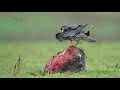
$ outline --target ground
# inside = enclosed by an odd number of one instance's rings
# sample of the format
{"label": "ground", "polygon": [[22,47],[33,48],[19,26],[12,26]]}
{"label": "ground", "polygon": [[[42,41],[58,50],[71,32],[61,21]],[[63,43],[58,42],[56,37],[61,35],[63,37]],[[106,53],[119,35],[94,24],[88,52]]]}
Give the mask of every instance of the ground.
{"label": "ground", "polygon": [[[55,55],[60,51],[64,49],[70,45],[70,42],[66,42],[62,43],[58,42],[41,42],[43,41],[35,42],[16,42],[12,41],[14,42],[0,42],[0,78],[16,78],[14,77],[21,78],[120,78],[120,55],[120,47],[119,49],[120,43],[118,42],[107,42],[91,43],[93,44],[89,43],[86,42],[78,45],[79,48],[83,49],[87,56],[88,60],[88,70],[85,72],[73,73],[68,72],[64,73],[58,73],[50,75],[48,74],[44,75],[42,72],[44,71],[44,68],[48,61]],[[13,76],[13,68],[15,64],[17,61],[18,57],[22,52],[23,54],[21,58],[22,59],[23,59],[20,66],[20,74],[16,74],[16,76]]]}

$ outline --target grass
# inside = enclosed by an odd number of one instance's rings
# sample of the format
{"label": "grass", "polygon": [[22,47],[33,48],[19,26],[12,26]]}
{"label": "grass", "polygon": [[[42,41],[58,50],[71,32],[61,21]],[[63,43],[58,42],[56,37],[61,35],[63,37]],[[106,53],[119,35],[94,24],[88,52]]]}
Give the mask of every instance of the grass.
{"label": "grass", "polygon": [[[120,13],[103,13],[105,12],[97,13],[78,13],[80,14],[74,13],[42,13],[2,13],[4,12],[0,13],[0,40],[4,40],[0,42],[0,78],[8,78],[6,77],[12,78],[16,77],[21,78],[70,78],[109,78],[119,78],[120,76],[120,47],[120,42],[106,42],[98,43],[99,41],[98,42],[93,44],[87,43],[79,44],[78,47],[82,48],[85,52],[88,58],[88,71],[86,72],[72,73],[68,72],[64,73],[58,73],[50,75],[49,74],[45,75],[42,74],[42,73],[47,62],[60,51],[64,49],[69,45],[70,45],[70,42],[60,43],[58,41],[54,42],[42,42],[46,40],[54,40],[55,36],[54,36],[59,30],[62,25],[69,24],[83,24],[87,23],[90,24],[86,28],[86,30],[90,30],[92,34],[97,36],[92,36],[98,38],[99,40],[103,39],[107,40],[111,40],[112,38],[119,40],[119,21]],[[23,60],[20,64],[20,73],[15,76],[13,76],[14,69],[14,65],[15,65],[21,53],[23,53],[21,57],[22,61]],[[35,42],[10,42],[10,40],[43,40],[43,41]],[[22,16],[23,20],[20,19]]]}
{"label": "grass", "polygon": [[[64,49],[69,45],[70,45],[70,42],[61,43],[59,42],[0,42],[0,78],[120,78],[120,47],[120,42],[107,42],[95,43],[91,44],[86,42],[86,43],[79,44],[78,47],[82,48],[86,54],[88,58],[88,71],[84,72],[74,73],[67,72],[63,73],[58,73],[50,75],[49,74],[43,75],[42,73],[47,62],[54,56],[60,51]],[[18,58],[21,53],[23,53],[21,57],[23,60],[21,63],[20,70],[20,74],[13,76],[14,66],[18,59]]]}

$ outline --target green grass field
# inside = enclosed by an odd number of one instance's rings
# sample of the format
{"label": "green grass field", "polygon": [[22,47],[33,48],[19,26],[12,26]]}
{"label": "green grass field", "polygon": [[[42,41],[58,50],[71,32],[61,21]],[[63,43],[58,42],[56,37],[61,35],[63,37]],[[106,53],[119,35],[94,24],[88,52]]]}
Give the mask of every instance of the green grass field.
{"label": "green grass field", "polygon": [[[18,78],[120,78],[120,45],[120,34],[119,36],[120,27],[119,22],[120,24],[120,13],[118,12],[90,12],[56,12],[28,12],[0,12],[0,78],[13,78],[17,77]],[[87,28],[86,26],[86,31],[90,31],[91,32],[90,36],[97,40],[97,42],[92,44],[86,42],[78,45],[79,48],[83,49],[86,54],[88,58],[88,69],[86,72],[72,73],[69,72],[52,74],[52,75],[46,74],[48,75],[43,75],[44,68],[48,61],[60,51],[61,51],[66,48],[70,45],[70,41],[67,41],[63,43],[58,42],[55,38],[55,34],[60,31],[61,26],[65,25],[68,24],[88,24]],[[16,74],[16,76],[13,76],[13,68],[15,64],[18,60],[17,61],[18,57],[21,53],[23,53],[22,57],[20,57],[24,60],[21,62],[20,69],[20,74]]]}
{"label": "green grass field", "polygon": [[[0,78],[41,78],[120,78],[120,47],[120,43],[118,42],[106,42],[92,43],[94,44],[88,43],[83,43],[78,45],[79,48],[83,49],[86,54],[88,58],[88,69],[86,72],[72,73],[68,72],[62,73],[58,73],[50,75],[48,74],[44,75],[40,72],[42,71],[42,73],[47,62],[51,59],[54,54],[54,57],[57,53],[58,52],[64,49],[68,46],[70,45],[70,43],[69,41],[64,43],[56,42],[22,42],[18,41],[20,42],[0,42]],[[18,58],[18,57],[22,52],[23,54],[21,58],[24,59],[21,63],[20,70],[20,74],[18,74],[15,76],[13,76],[13,67],[15,64]]]}

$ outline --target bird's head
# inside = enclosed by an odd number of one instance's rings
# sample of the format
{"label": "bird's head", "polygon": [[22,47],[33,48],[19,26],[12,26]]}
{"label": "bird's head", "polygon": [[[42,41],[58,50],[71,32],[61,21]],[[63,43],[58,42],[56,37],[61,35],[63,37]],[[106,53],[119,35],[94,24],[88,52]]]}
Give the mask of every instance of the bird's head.
{"label": "bird's head", "polygon": [[56,35],[56,39],[58,39],[61,43],[63,41],[63,37],[62,37],[61,33],[57,33]]}

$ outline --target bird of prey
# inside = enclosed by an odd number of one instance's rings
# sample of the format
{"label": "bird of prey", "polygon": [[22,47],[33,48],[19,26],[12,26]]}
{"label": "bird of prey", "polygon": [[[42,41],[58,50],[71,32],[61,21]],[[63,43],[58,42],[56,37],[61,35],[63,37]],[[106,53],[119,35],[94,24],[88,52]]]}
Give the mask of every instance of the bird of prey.
{"label": "bird of prey", "polygon": [[65,25],[61,27],[61,32],[57,33],[56,35],[56,39],[57,39],[61,42],[65,40],[70,40],[73,46],[73,41],[74,41],[78,42],[74,45],[76,46],[79,42],[80,40],[87,41],[93,43],[91,42],[95,42],[97,41],[89,36],[90,35],[90,31],[89,30],[86,34],[84,28],[89,24],[84,24],[86,25]]}

